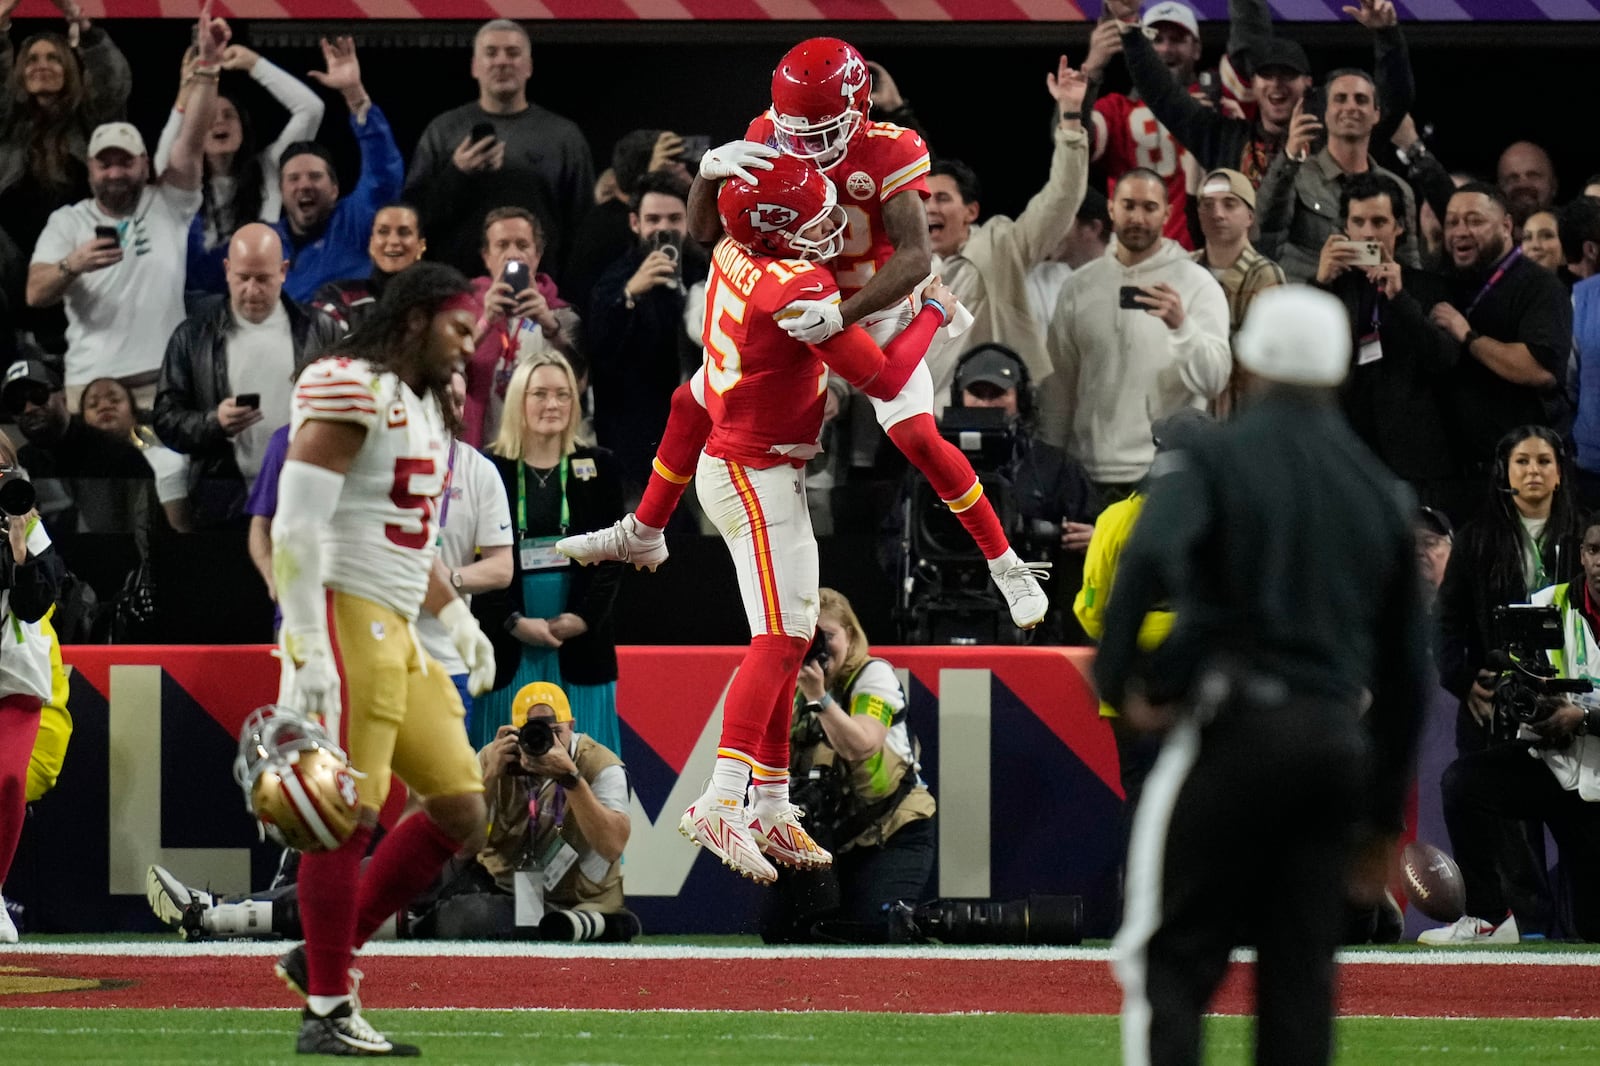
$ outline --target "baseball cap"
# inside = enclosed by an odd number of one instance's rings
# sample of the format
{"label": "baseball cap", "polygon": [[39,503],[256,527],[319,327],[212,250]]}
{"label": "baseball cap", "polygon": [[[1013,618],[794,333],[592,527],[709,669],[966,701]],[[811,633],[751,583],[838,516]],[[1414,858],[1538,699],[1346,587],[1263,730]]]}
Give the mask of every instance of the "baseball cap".
{"label": "baseball cap", "polygon": [[1216,425],[1215,419],[1206,412],[1197,408],[1186,407],[1153,422],[1151,429],[1153,442],[1158,452],[1182,450],[1191,446],[1198,438]]}
{"label": "baseball cap", "polygon": [[535,682],[523,686],[514,697],[511,714],[511,724],[520,729],[526,722],[532,710],[540,705],[552,707],[556,723],[572,722],[573,716],[568,698],[560,686],[547,682]]}
{"label": "baseball cap", "polygon": [[959,390],[964,390],[974,383],[985,382],[1007,390],[1018,388],[1022,381],[1023,373],[1020,357],[1008,349],[998,346],[991,346],[986,348],[976,349],[961,361],[956,374],[956,384]]}
{"label": "baseball cap", "polygon": [[147,155],[147,149],[140,133],[134,126],[126,122],[112,122],[100,125],[93,132],[89,141],[87,155],[92,158],[97,156],[103,151],[109,149],[120,149],[134,156]]}
{"label": "baseball cap", "polygon": [[1164,0],[1149,9],[1142,18],[1141,23],[1142,27],[1149,30],[1159,23],[1173,23],[1181,26],[1194,36],[1199,37],[1198,21],[1192,9],[1176,0]]}
{"label": "baseball cap", "polygon": [[1260,73],[1269,68],[1286,68],[1299,75],[1309,75],[1311,71],[1310,63],[1302,47],[1291,39],[1273,36],[1256,45],[1252,45],[1250,54],[1251,68],[1255,73]]}
{"label": "baseball cap", "polygon": [[1254,210],[1256,206],[1256,191],[1248,179],[1239,171],[1227,168],[1220,168],[1207,173],[1200,190],[1200,197],[1212,194],[1230,193],[1236,196]]}
{"label": "baseball cap", "polygon": [[1268,288],[1253,300],[1245,321],[1235,340],[1234,351],[1240,365],[1263,379],[1281,383],[1314,387],[1334,387],[1342,383],[1349,371],[1351,341],[1349,321],[1343,302],[1329,293],[1299,283]]}
{"label": "baseball cap", "polygon": [[1426,506],[1419,506],[1416,522],[1418,528],[1445,538],[1453,538],[1453,527],[1448,517],[1436,509]]}
{"label": "baseball cap", "polygon": [[9,391],[18,383],[27,382],[42,384],[52,392],[61,390],[63,386],[60,378],[48,365],[38,359],[26,359],[15,362],[8,368],[0,385],[0,396]]}

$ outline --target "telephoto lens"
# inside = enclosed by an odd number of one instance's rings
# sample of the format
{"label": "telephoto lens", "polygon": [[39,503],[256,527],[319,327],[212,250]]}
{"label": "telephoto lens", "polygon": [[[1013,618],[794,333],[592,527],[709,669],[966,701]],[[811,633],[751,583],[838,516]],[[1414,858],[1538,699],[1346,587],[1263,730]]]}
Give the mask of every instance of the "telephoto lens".
{"label": "telephoto lens", "polygon": [[555,740],[553,728],[545,719],[530,719],[523,725],[518,734],[518,742],[523,751],[533,758],[541,757],[553,747]]}

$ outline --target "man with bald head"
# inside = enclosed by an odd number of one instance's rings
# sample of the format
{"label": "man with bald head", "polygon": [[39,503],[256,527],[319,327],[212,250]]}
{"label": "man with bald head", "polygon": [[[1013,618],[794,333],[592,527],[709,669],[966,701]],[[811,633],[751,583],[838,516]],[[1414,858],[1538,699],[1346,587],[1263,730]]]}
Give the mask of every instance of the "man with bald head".
{"label": "man with bald head", "polygon": [[155,428],[164,444],[191,457],[190,501],[197,528],[245,524],[245,500],[272,432],[290,420],[290,400],[294,371],[337,340],[340,330],[330,317],[292,301],[282,292],[288,268],[280,236],[271,226],[253,222],[240,228],[231,240],[224,266],[229,293],[206,300],[172,335],[166,349],[155,406]]}
{"label": "man with bald head", "polygon": [[1520,140],[1506,148],[1499,159],[1497,167],[1497,183],[1510,206],[1515,227],[1514,238],[1519,241],[1521,228],[1532,214],[1550,209],[1555,202],[1557,183],[1552,162],[1547,152],[1537,144]]}

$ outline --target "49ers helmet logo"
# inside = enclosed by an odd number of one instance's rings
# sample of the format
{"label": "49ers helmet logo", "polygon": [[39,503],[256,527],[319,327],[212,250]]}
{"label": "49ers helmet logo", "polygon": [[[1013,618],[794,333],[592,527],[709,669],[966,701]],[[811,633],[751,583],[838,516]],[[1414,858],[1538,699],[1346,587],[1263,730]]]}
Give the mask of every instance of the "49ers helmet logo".
{"label": "49ers helmet logo", "polygon": [[752,228],[764,233],[778,232],[791,224],[798,218],[798,212],[792,208],[783,205],[764,203],[758,203],[747,212]]}
{"label": "49ers helmet logo", "polygon": [[857,94],[869,84],[869,71],[861,57],[851,54],[841,67],[841,96],[847,100],[853,100]]}

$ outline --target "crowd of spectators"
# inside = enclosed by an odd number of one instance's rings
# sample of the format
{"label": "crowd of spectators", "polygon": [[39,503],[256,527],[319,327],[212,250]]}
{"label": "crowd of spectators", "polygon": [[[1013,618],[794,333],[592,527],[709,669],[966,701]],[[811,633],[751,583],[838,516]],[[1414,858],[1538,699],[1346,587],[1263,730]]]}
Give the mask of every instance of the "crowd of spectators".
{"label": "crowd of spectators", "polygon": [[[2,396],[58,550],[112,601],[148,566],[151,537],[248,528],[248,500],[274,434],[289,422],[288,391],[297,368],[364,322],[391,277],[422,258],[449,263],[472,274],[482,314],[478,348],[465,368],[464,446],[493,449],[518,368],[557,355],[574,370],[573,432],[614,470],[626,510],[643,490],[675,387],[698,365],[707,251],[687,233],[686,186],[700,148],[671,130],[638,129],[619,138],[599,173],[583,130],[529,98],[535,48],[521,25],[497,18],[478,29],[469,61],[478,97],[435,116],[408,153],[363,84],[360,53],[351,38],[324,39],[311,86],[241,42],[220,18],[198,23],[155,151],[125,117],[133,77],[156,78],[74,8],[64,28],[13,42],[7,0],[0,0],[0,257],[0,356],[11,365]],[[1404,35],[1391,0],[1362,0],[1349,10],[1372,39],[1371,67],[1317,70],[1302,47],[1279,33],[1263,0],[1235,0],[1225,53],[1206,55],[1194,11],[1181,3],[1107,0],[1081,66],[1090,83],[1081,128],[1062,122],[1039,190],[1015,219],[986,213],[982,178],[996,161],[942,156],[935,129],[925,205],[933,264],[976,316],[973,329],[929,352],[940,407],[990,399],[953,386],[962,355],[988,345],[1016,354],[1027,437],[1063,452],[1064,476],[1093,483],[1092,498],[1041,518],[1060,529],[1055,555],[1081,554],[1099,509],[1134,491],[1153,461],[1152,423],[1189,407],[1226,418],[1246,396],[1230,343],[1254,296],[1287,280],[1325,286],[1346,304],[1357,355],[1342,400],[1352,424],[1382,460],[1458,527],[1477,515],[1502,436],[1516,425],[1548,426],[1570,451],[1578,503],[1600,500],[1600,413],[1581,388],[1600,374],[1600,333],[1591,280],[1600,262],[1600,184],[1561,197],[1547,150],[1524,140],[1507,146],[1493,175],[1464,175],[1434,155],[1410,114],[1418,95]],[[847,417],[851,398],[841,389],[810,484],[821,490],[861,472],[856,457],[875,453],[879,430]],[[873,118],[921,126],[890,72],[873,62]],[[358,175],[342,175],[321,136],[340,99],[361,158]],[[83,534],[138,535],[115,568],[81,559]]]}

